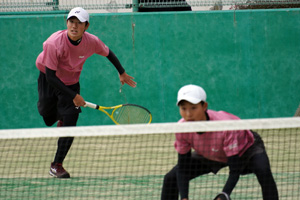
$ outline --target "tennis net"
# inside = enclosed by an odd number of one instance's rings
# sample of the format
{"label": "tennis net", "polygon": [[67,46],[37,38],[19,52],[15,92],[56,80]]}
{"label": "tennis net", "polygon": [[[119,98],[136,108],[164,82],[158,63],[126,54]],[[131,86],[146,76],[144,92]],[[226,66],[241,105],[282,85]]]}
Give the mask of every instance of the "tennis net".
{"label": "tennis net", "polygon": [[[280,199],[290,200],[300,199],[300,155],[299,151],[300,135],[300,117],[280,118],[207,122],[171,123],[161,123],[145,125],[84,126],[80,127],[22,129],[0,130],[0,165],[1,169],[0,176],[0,199],[115,199],[131,199],[148,200],[160,199],[161,192],[164,175],[177,163],[177,154],[174,148],[175,132],[207,132],[227,130],[241,130],[250,129],[258,132],[264,141],[271,165],[272,170],[278,189]],[[211,173],[197,178],[190,182],[190,199],[213,199],[222,189],[228,177],[228,166],[219,171],[217,175]],[[56,150],[57,137],[76,136],[73,144],[64,162],[64,166],[71,175],[71,179],[56,179],[49,176],[48,172]],[[255,175],[250,174],[241,177],[231,196],[234,199],[262,199],[261,189]]]}

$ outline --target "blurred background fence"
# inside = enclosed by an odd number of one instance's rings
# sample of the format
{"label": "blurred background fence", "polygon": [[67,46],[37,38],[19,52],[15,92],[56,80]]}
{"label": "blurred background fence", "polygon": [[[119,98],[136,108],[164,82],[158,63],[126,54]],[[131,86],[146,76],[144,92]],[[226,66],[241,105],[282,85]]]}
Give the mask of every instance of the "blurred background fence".
{"label": "blurred background fence", "polygon": [[249,9],[272,8],[291,8],[300,7],[300,0],[74,0],[72,1],[64,0],[0,0],[0,13],[19,12],[52,11],[60,11],[62,12],[67,11],[74,7],[80,6],[92,12],[99,12],[103,11],[112,12],[127,12],[160,11],[200,10],[208,8],[208,10],[237,9]]}

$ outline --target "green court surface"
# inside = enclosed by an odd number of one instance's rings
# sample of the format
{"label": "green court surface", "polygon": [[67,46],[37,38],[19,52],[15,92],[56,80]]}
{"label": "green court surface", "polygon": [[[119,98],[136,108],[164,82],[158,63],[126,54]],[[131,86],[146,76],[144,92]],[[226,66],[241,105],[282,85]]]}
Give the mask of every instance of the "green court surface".
{"label": "green court surface", "polygon": [[[147,135],[110,136],[100,137],[79,137],[75,138],[73,145],[64,163],[64,167],[70,172],[72,178],[64,180],[53,178],[48,175],[50,164],[55,154],[57,138],[14,139],[0,140],[0,165],[1,169],[0,176],[0,199],[6,200],[13,199],[62,199],[131,199],[148,200],[160,199],[160,195],[163,177],[176,163],[177,155],[173,146],[174,134],[151,134]],[[272,169],[279,191],[280,199],[289,200],[299,199],[300,193],[300,157],[297,151],[297,145],[300,141],[299,130],[288,129],[283,131],[265,131],[261,134],[264,140],[271,161]],[[227,179],[228,169],[224,168],[216,175],[210,174],[197,178],[190,183],[190,199],[212,200],[222,189]],[[232,199],[262,199],[260,187],[254,175],[246,175],[241,177],[232,194]]]}

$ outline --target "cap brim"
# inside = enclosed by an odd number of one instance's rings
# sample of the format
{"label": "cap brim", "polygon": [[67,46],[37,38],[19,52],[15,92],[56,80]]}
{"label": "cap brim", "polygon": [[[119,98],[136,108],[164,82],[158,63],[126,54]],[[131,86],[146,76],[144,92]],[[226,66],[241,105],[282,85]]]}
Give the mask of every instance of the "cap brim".
{"label": "cap brim", "polygon": [[88,21],[86,20],[79,15],[77,15],[73,14],[75,15],[70,15],[68,18],[68,19],[72,17],[76,17],[80,22],[84,22]]}
{"label": "cap brim", "polygon": [[189,102],[193,104],[197,104],[201,102],[203,100],[199,99],[201,100],[195,98],[189,97],[182,97],[184,98],[180,98],[177,102],[177,107],[179,103],[184,100]]}

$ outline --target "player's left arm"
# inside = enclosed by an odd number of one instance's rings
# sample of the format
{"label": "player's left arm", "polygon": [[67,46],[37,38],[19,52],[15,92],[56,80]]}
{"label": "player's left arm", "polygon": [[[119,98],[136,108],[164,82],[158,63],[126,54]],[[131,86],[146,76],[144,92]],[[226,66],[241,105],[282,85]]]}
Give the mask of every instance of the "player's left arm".
{"label": "player's left arm", "polygon": [[109,53],[107,57],[109,61],[113,64],[119,73],[119,75],[120,81],[122,85],[126,83],[127,84],[132,87],[136,87],[136,82],[132,80],[134,79],[133,77],[128,75],[125,71],[125,70],[122,66],[119,60],[113,52],[109,48]]}
{"label": "player's left arm", "polygon": [[178,164],[177,177],[177,181],[178,189],[182,200],[183,199],[188,199],[189,187],[189,179],[187,175],[188,173],[189,175],[189,170],[191,170],[190,165],[191,167],[191,151],[187,152],[189,153],[183,154],[178,154],[178,161],[177,166]]}
{"label": "player's left arm", "polygon": [[239,179],[240,175],[241,171],[240,173],[241,165],[240,160],[238,155],[236,155],[228,157],[229,175],[229,176],[225,185],[223,189],[222,193],[218,194],[218,196],[214,199],[217,200],[230,200],[230,195],[232,191],[236,185]]}
{"label": "player's left arm", "polygon": [[136,82],[132,80],[135,79],[131,76],[129,76],[125,71],[123,74],[119,75],[120,81],[123,86],[125,83],[132,87],[136,87]]}
{"label": "player's left arm", "polygon": [[119,74],[123,74],[125,71],[125,70],[122,66],[119,60],[116,56],[113,51],[109,49],[109,53],[107,57],[109,61],[113,64],[119,73]]}

